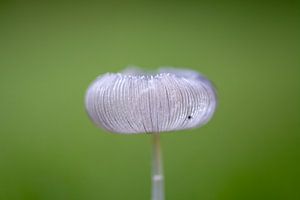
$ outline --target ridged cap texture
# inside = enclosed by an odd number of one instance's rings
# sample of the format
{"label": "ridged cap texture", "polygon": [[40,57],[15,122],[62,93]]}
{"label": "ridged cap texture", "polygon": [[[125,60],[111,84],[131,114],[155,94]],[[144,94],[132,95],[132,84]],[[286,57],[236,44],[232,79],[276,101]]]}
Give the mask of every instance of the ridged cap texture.
{"label": "ridged cap texture", "polygon": [[163,68],[154,73],[145,73],[138,69],[131,68],[126,70],[121,73],[109,73],[99,76],[89,87],[86,93],[85,100],[85,104],[87,112],[91,119],[96,125],[114,133],[134,134],[137,133],[158,133],[192,128],[201,126],[208,122],[214,114],[217,102],[215,89],[209,80],[195,71],[183,69],[167,68]]}

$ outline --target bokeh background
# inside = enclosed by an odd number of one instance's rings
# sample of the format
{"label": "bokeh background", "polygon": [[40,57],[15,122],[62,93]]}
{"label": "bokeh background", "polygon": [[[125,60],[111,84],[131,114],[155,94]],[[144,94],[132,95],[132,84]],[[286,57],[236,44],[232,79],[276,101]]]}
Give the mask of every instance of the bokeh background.
{"label": "bokeh background", "polygon": [[0,200],[83,200],[150,199],[150,177],[151,137],[147,135],[126,136],[110,134],[96,128],[89,120],[84,109],[84,93],[90,82],[102,73],[119,71],[128,65],[137,65],[147,69],[153,69],[165,65],[194,69],[208,76],[218,88],[219,100],[218,110],[210,123],[199,129],[166,134],[162,135],[166,180],[166,198],[172,200],[202,199],[209,200],[272,199],[293,200],[300,199],[300,104],[300,13],[300,7],[298,1],[186,1],[100,1],[96,2],[78,1],[1,1],[0,6]]}

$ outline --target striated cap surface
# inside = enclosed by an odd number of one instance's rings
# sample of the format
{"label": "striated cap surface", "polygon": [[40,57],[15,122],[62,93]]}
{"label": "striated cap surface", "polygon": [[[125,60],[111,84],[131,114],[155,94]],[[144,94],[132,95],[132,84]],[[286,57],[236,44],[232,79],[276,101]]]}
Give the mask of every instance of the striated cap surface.
{"label": "striated cap surface", "polygon": [[203,125],[209,121],[215,110],[217,102],[215,90],[209,80],[194,71],[170,68],[164,68],[159,70],[157,74],[143,74],[142,70],[134,69],[126,70],[122,73],[113,74],[109,73],[99,76],[89,87],[86,93],[85,100],[86,109],[90,117],[95,124],[111,132],[132,134],[135,133],[155,133],[177,130],[187,129]]}

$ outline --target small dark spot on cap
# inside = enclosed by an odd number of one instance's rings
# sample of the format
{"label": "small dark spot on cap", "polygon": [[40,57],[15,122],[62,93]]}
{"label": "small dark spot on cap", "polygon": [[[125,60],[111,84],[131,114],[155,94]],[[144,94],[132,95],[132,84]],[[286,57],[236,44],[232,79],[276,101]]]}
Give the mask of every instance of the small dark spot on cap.
{"label": "small dark spot on cap", "polygon": [[187,118],[190,119],[193,117],[189,115]]}

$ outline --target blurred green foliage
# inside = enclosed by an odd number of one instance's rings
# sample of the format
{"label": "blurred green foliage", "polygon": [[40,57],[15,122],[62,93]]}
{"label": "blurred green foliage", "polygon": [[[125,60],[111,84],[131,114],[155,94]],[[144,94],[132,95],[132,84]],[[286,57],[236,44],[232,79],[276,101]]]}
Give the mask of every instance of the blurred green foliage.
{"label": "blurred green foliage", "polygon": [[174,200],[199,199],[211,200],[300,199],[300,125],[300,80],[300,7],[298,1],[228,1],[224,2],[208,1],[105,1],[94,3],[83,1],[79,2],[1,1],[0,8],[0,199],[42,200],[150,199],[150,135],[129,136],[109,134],[94,127],[85,113],[83,100],[86,88],[95,77],[108,71],[117,72],[131,63],[151,70],[163,65],[192,68],[208,76],[218,88],[219,106],[214,119],[202,128],[162,135],[166,178],[166,198]]}

